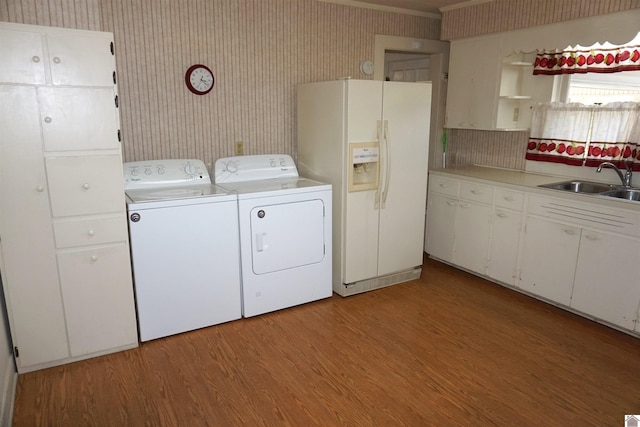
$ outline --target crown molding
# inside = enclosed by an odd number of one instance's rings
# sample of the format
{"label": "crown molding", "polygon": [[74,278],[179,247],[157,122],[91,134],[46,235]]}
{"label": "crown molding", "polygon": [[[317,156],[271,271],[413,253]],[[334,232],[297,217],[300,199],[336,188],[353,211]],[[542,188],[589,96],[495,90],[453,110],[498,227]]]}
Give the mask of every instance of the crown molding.
{"label": "crown molding", "polygon": [[485,3],[493,2],[496,0],[470,0],[465,2],[454,4],[455,5],[446,6],[439,8],[440,12],[446,12],[457,9],[469,7]]}
{"label": "crown molding", "polygon": [[[355,7],[370,9],[403,14],[412,15],[430,18],[435,19],[441,19],[441,14],[430,13],[413,10],[394,7],[374,4],[361,1],[351,0],[317,0],[317,1]],[[483,0],[486,1],[494,1],[492,0]]]}

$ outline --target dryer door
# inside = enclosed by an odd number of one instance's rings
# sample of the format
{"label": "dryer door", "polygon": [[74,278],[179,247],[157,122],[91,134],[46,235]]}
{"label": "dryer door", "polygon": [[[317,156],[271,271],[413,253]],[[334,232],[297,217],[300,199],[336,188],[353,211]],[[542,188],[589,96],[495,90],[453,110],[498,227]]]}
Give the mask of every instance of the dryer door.
{"label": "dryer door", "polygon": [[253,272],[257,275],[298,267],[321,262],[325,255],[324,229],[325,225],[324,202],[316,199],[297,202],[259,206],[254,207],[251,211],[252,259]]}

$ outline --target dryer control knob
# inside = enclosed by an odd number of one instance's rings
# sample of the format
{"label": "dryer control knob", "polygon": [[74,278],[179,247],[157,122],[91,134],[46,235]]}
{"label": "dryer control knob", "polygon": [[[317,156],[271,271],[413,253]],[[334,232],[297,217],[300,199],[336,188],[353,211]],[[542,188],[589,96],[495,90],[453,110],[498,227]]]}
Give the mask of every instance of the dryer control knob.
{"label": "dryer control knob", "polygon": [[231,173],[235,173],[238,169],[238,167],[236,163],[232,161],[229,161],[226,165],[226,170]]}

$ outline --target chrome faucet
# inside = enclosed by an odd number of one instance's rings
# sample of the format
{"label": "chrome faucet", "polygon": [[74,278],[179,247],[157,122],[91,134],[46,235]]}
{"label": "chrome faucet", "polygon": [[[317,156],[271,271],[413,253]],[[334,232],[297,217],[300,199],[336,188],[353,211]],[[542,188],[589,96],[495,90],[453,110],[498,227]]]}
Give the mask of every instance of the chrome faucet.
{"label": "chrome faucet", "polygon": [[601,169],[606,166],[612,168],[617,173],[620,178],[622,183],[625,188],[631,187],[632,169],[632,162],[625,162],[625,166],[626,170],[624,176],[621,171],[617,166],[610,162],[603,162],[597,167],[596,172],[599,173],[603,170]]}

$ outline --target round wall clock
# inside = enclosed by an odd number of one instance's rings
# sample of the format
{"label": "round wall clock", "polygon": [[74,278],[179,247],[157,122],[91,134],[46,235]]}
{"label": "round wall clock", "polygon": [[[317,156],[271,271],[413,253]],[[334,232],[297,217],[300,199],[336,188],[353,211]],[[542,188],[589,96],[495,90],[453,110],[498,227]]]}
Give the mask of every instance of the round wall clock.
{"label": "round wall clock", "polygon": [[374,66],[373,62],[369,60],[364,60],[360,65],[360,70],[363,74],[368,75],[372,75],[374,72]]}
{"label": "round wall clock", "polygon": [[193,93],[199,95],[203,95],[209,93],[213,88],[215,81],[213,73],[207,66],[200,64],[192,65],[186,72],[185,77],[185,82],[188,89]]}

